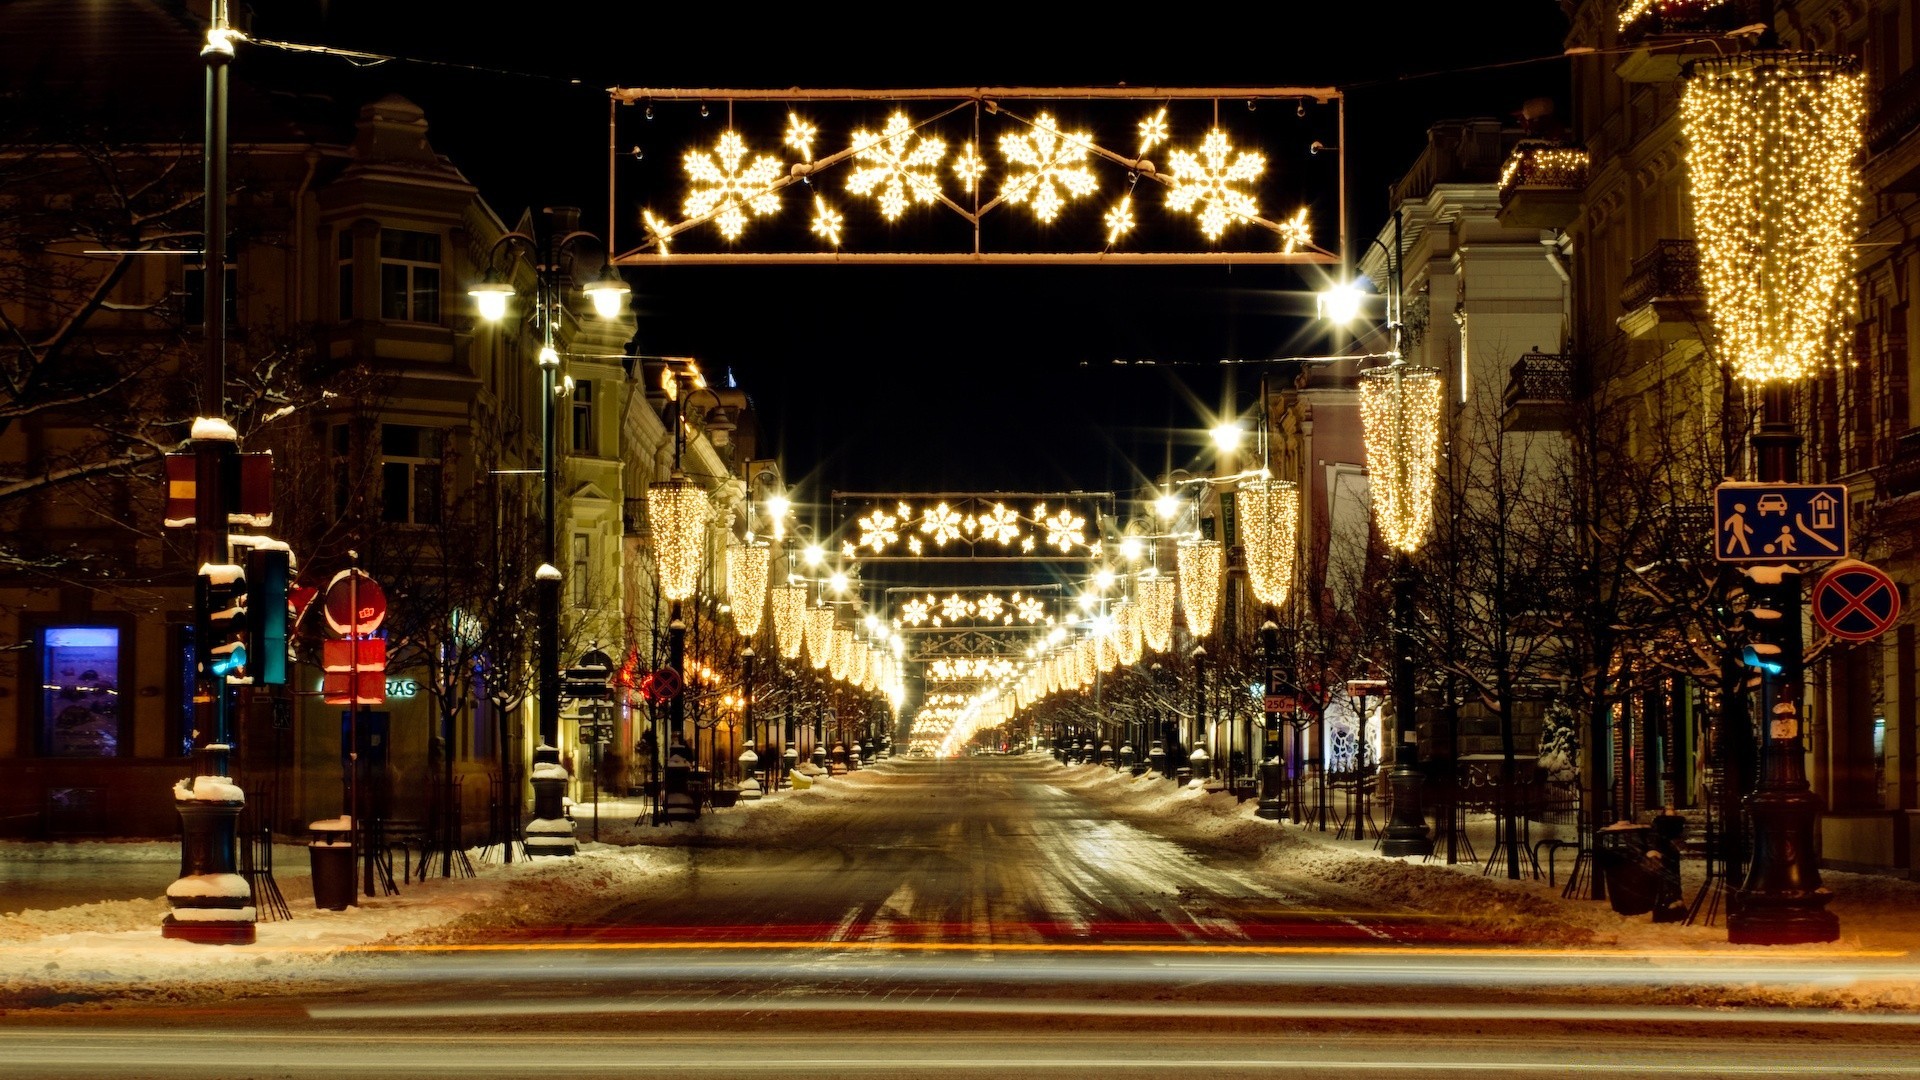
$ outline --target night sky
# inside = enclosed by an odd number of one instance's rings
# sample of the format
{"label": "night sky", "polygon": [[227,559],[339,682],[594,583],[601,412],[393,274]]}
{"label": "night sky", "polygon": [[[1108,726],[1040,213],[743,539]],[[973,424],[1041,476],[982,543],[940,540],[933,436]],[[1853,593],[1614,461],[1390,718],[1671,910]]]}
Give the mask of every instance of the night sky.
{"label": "night sky", "polygon": [[[355,69],[334,58],[291,60],[255,45],[239,61],[303,66],[362,99],[395,89],[425,106],[435,148],[451,156],[509,221],[524,207],[577,202],[595,232],[606,225],[607,86],[1209,85],[1335,85],[1347,91],[1350,228],[1364,238],[1386,217],[1385,189],[1417,156],[1435,119],[1515,113],[1528,97],[1565,98],[1566,62],[1510,63],[1559,53],[1565,20],[1548,0],[1471,5],[1482,18],[1411,2],[1323,7],[1310,17],[1244,16],[1245,8],[1161,9],[1129,18],[1081,4],[1070,18],[1032,5],[1004,8],[697,7],[679,15],[654,5],[571,3],[517,11],[509,21],[474,26],[481,5],[405,4],[406,22],[393,21],[394,5],[335,3],[311,11],[263,7],[255,34],[528,74],[503,74],[403,62]],[[682,268],[634,274],[642,354],[695,354],[711,372],[731,372],[758,402],[767,437],[806,499],[837,490],[1130,490],[1146,475],[1193,462],[1204,428],[1229,394],[1219,360],[1309,354],[1330,344],[1309,322],[1320,271],[1278,267],[1132,268],[836,267]],[[660,107],[658,127],[623,109],[618,142],[645,153],[621,159],[622,186],[661,183],[669,206],[682,150],[667,130],[725,129],[724,107],[703,122],[681,105]],[[1221,122],[1237,126],[1274,117],[1246,117],[1244,101],[1224,102]],[[1250,402],[1256,376],[1243,371],[1237,397]],[[637,222],[620,222],[622,240],[638,238]]]}

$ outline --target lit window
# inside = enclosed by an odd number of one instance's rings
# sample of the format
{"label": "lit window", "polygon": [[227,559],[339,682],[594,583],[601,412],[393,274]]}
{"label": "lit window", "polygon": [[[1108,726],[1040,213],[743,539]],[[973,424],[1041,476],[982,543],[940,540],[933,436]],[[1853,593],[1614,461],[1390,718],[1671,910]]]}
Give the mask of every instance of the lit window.
{"label": "lit window", "polygon": [[436,324],[440,321],[440,285],[441,241],[437,234],[398,230],[382,230],[380,257],[381,317],[386,320]]}
{"label": "lit window", "polygon": [[585,607],[588,602],[589,572],[591,563],[591,537],[584,533],[576,533],[572,539],[572,571],[569,576],[571,601],[576,607]]}
{"label": "lit window", "polygon": [[581,380],[575,384],[572,396],[572,448],[575,453],[592,454],[597,453],[594,420],[593,381]]}
{"label": "lit window", "polygon": [[123,715],[120,697],[120,629],[108,626],[62,626],[43,629],[40,640],[42,748],[45,755],[57,757],[113,757],[119,753]]}

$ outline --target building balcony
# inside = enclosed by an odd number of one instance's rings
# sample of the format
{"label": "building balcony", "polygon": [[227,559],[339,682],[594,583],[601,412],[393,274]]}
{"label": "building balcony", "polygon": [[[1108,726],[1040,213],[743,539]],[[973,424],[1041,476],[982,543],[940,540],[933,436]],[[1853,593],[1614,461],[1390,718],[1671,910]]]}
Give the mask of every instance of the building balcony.
{"label": "building balcony", "polygon": [[1615,70],[1627,82],[1669,82],[1679,79],[1686,63],[1694,59],[1724,54],[1725,48],[1718,39],[1730,31],[1756,23],[1770,23],[1771,15],[1756,13],[1750,0],[1628,0],[1620,5],[1620,43],[1635,48]]}
{"label": "building balcony", "polygon": [[1498,187],[1500,206],[1497,217],[1504,226],[1560,230],[1575,219],[1588,178],[1589,156],[1587,150],[1544,143],[1524,142],[1514,148],[1503,167]]}
{"label": "building balcony", "polygon": [[1704,299],[1701,288],[1697,247],[1691,239],[1662,239],[1635,260],[1621,290],[1621,303],[1626,312],[1617,322],[1623,331],[1635,338],[1654,336],[1667,341],[1697,336],[1705,320]]}
{"label": "building balcony", "polygon": [[1916,65],[1881,89],[1876,98],[1867,128],[1866,139],[1870,157],[1866,170],[1867,183],[1872,190],[1910,192],[1920,191],[1920,63]]}
{"label": "building balcony", "polygon": [[647,499],[643,497],[625,497],[623,501],[623,531],[626,536],[643,538],[650,535],[650,526]]}
{"label": "building balcony", "polygon": [[1892,454],[1885,467],[1885,472],[1880,484],[1880,495],[1884,498],[1894,498],[1920,492],[1920,427],[1908,431],[1894,441]]}
{"label": "building balcony", "polygon": [[1502,430],[1512,432],[1540,432],[1566,429],[1572,396],[1572,360],[1566,354],[1546,354],[1535,351],[1523,355],[1511,366],[1509,381],[1503,395]]}

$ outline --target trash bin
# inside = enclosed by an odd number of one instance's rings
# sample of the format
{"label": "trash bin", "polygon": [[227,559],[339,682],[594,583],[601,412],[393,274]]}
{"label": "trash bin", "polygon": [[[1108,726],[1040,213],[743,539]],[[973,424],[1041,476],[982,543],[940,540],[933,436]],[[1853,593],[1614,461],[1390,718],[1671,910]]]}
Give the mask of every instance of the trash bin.
{"label": "trash bin", "polygon": [[1599,830],[1596,836],[1595,860],[1604,876],[1611,908],[1618,914],[1629,916],[1646,914],[1654,909],[1658,900],[1663,876],[1657,860],[1648,858],[1655,842],[1655,834],[1650,826],[1622,821]]}
{"label": "trash bin", "polygon": [[316,908],[339,911],[356,904],[357,894],[352,820],[347,816],[310,823],[311,839],[309,847],[313,893]]}

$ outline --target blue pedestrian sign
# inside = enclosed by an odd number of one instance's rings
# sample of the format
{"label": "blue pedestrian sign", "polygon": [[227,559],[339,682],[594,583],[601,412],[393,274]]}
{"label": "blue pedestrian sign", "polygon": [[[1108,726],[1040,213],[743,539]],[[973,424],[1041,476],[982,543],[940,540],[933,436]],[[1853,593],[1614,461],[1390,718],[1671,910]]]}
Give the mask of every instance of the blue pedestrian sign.
{"label": "blue pedestrian sign", "polygon": [[1848,556],[1847,490],[1845,485],[1726,482],[1715,488],[1715,556],[1720,562],[1787,562],[1839,560]]}

